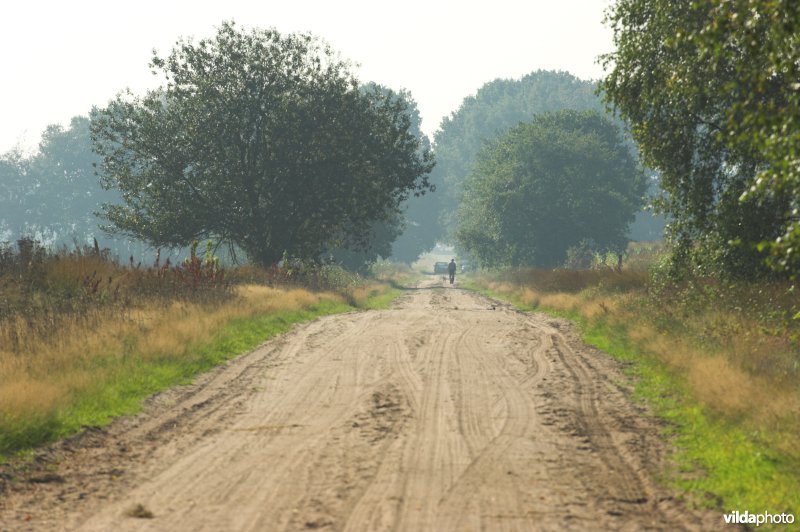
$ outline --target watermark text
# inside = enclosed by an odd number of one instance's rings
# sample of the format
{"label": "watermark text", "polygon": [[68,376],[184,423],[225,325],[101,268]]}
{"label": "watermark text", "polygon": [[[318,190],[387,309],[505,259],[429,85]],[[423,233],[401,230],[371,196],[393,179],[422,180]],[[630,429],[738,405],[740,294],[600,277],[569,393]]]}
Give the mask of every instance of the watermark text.
{"label": "watermark text", "polygon": [[795,521],[795,515],[788,513],[772,513],[768,512],[754,513],[747,511],[741,512],[737,510],[722,515],[726,524],[742,524],[753,525],[757,527],[762,525],[787,524],[793,524]]}

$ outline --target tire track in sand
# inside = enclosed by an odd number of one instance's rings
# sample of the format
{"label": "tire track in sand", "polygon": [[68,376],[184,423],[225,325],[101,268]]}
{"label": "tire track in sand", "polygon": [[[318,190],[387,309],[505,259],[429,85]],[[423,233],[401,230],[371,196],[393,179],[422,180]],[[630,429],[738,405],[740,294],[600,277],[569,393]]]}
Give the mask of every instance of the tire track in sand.
{"label": "tire track in sand", "polygon": [[[579,343],[564,323],[516,312],[500,304],[430,279],[426,286],[408,292],[392,309],[333,316],[300,327],[187,388],[155,398],[146,414],[118,422],[90,446],[70,448],[69,468],[63,469],[64,485],[40,486],[11,494],[0,509],[0,521],[7,530],[353,530],[499,530],[676,529],[709,528],[710,517],[685,511],[651,480],[664,453],[658,426],[645,418],[614,383],[624,379],[615,361]],[[95,481],[93,470],[125,470],[120,482]],[[131,519],[125,511],[137,502],[153,512],[154,519]],[[121,444],[130,448],[125,454],[112,450]],[[88,496],[76,497],[71,490],[83,490]]]}

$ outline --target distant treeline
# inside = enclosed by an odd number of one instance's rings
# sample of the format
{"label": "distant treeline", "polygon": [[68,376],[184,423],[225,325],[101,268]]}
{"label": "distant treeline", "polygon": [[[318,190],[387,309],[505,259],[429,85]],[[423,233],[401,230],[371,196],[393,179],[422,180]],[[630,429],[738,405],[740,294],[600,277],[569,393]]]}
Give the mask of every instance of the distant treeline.
{"label": "distant treeline", "polygon": [[[455,215],[464,182],[480,149],[514,126],[544,112],[568,109],[602,111],[602,106],[593,83],[580,80],[566,73],[538,71],[518,80],[496,80],[486,84],[476,95],[466,98],[458,110],[444,120],[435,138],[437,164],[430,178],[437,190],[420,196],[409,195],[393,216],[372,222],[367,236],[368,246],[329,245],[319,258],[338,261],[354,269],[363,269],[379,257],[390,257],[409,263],[440,241],[452,240],[455,234]],[[0,239],[9,241],[24,236],[34,237],[51,246],[91,243],[95,239],[126,261],[130,255],[151,255],[156,244],[132,235],[110,235],[100,228],[113,224],[95,215],[102,212],[103,204],[124,205],[119,186],[103,187],[97,173],[104,160],[94,151],[89,117],[75,117],[67,128],[55,125],[48,127],[35,154],[27,156],[15,151],[4,154],[0,160],[0,197],[3,207],[0,217]],[[632,226],[630,236],[638,240],[655,240],[661,237],[663,222],[642,211]],[[405,101],[410,134],[419,139],[420,149],[427,149],[431,144],[421,132],[419,111],[410,94],[402,92],[398,95]],[[388,89],[367,84],[361,90],[378,90],[388,94]],[[187,243],[173,243],[170,247],[185,250]]]}
{"label": "distant treeline", "polygon": [[[672,271],[747,277],[796,274],[800,263],[800,183],[797,147],[800,143],[798,12],[785,1],[733,2],[728,12],[710,1],[689,5],[659,1],[653,11],[637,0],[619,0],[608,13],[618,49],[604,58],[609,76],[595,84],[562,72],[536,71],[518,80],[491,80],[443,121],[431,142],[421,133],[419,112],[411,94],[359,81],[333,51],[309,34],[282,35],[274,30],[244,30],[225,22],[213,39],[179,42],[168,57],[153,56],[151,67],[163,76],[164,85],[144,95],[124,94],[86,117],[75,117],[68,127],[48,126],[36,153],[8,152],[0,157],[0,242],[29,236],[53,247],[97,242],[123,258],[156,249],[184,249],[196,240],[210,240],[233,255],[265,264],[288,258],[337,262],[361,271],[381,256],[411,262],[438,242],[456,243],[462,256],[483,255],[485,264],[558,265],[568,248],[624,251],[624,241],[661,239],[667,216]],[[625,159],[638,168],[625,179],[603,166],[612,152]],[[541,248],[547,240],[559,240],[558,251]],[[665,215],[655,216],[644,208],[652,204]],[[609,114],[604,105],[614,106],[619,116]]]}
{"label": "distant treeline", "polygon": [[[434,149],[437,162],[431,177],[438,193],[419,202],[427,202],[427,224],[438,229],[437,238],[456,242],[462,255],[469,256],[485,265],[559,265],[566,257],[566,249],[579,246],[600,251],[611,248],[622,250],[628,240],[661,240],[665,224],[664,218],[645,210],[649,197],[658,194],[657,179],[649,172],[630,203],[612,205],[603,189],[609,191],[621,183],[612,174],[601,175],[608,158],[601,155],[581,162],[575,159],[575,152],[556,138],[558,127],[544,116],[568,112],[590,112],[606,123],[604,135],[618,136],[636,166],[638,159],[633,141],[624,137],[624,124],[606,112],[594,82],[581,80],[566,72],[536,71],[517,80],[498,79],[484,85],[476,94],[465,99],[459,109],[444,120],[435,136]],[[556,127],[542,137],[542,147],[551,152],[561,146],[568,149],[558,154],[550,153],[550,169],[528,165],[517,165],[512,176],[507,172],[503,186],[509,190],[499,190],[499,177],[505,171],[501,166],[515,157],[505,152],[490,154],[516,130],[537,121]],[[521,147],[518,156],[528,159],[535,156],[536,146]],[[500,201],[497,193],[516,196],[517,203]],[[579,202],[564,193],[571,189],[585,198]],[[497,164],[490,168],[484,163],[493,156]],[[576,221],[571,230],[567,230],[566,218]],[[548,190],[540,185],[549,180],[555,184]],[[614,192],[626,196],[630,193],[621,189]],[[576,173],[574,165],[585,167]],[[573,179],[585,179],[579,186]],[[576,136],[568,142],[581,142]]]}

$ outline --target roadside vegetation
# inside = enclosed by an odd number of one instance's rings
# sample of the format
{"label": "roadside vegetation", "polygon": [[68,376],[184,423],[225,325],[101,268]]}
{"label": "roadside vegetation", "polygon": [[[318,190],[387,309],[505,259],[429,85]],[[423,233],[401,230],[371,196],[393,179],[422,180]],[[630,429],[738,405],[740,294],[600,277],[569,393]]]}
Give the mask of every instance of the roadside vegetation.
{"label": "roadside vegetation", "polygon": [[[156,258],[152,266],[137,264],[120,265],[101,249],[93,248],[49,252],[31,240],[20,240],[16,249],[0,247],[0,459],[73,433],[85,426],[102,426],[118,415],[136,412],[145,397],[173,385],[187,382],[195,375],[259,345],[268,338],[287,330],[292,324],[326,314],[364,308],[384,307],[401,292],[386,282],[367,279],[334,266],[253,267],[222,268],[209,249],[201,257],[194,246],[190,258],[175,266]],[[395,275],[387,266],[381,274],[384,280]]]}
{"label": "roadside vegetation", "polygon": [[628,241],[628,228],[643,205],[647,182],[617,126],[597,112],[564,110],[537,115],[530,123],[522,123],[510,130],[493,143],[487,143],[477,155],[471,174],[467,179],[456,217],[459,226],[455,234],[457,245],[485,266],[534,264],[545,267],[558,266],[566,260],[568,250],[584,242],[599,250],[622,253]]}
{"label": "roadside vegetation", "polygon": [[[434,164],[429,140],[421,133],[419,112],[411,95],[357,79],[350,64],[314,35],[243,28],[224,21],[211,39],[178,41],[168,56],[153,55],[150,68],[162,78],[161,87],[137,96],[128,91],[84,117],[75,117],[68,127],[48,126],[35,154],[14,150],[0,156],[0,458],[78,431],[83,425],[104,425],[114,416],[135,411],[144,397],[189,378],[253,347],[296,322],[329,313],[386,306],[399,292],[400,273],[385,266],[373,276],[368,271],[380,257],[388,257],[398,236],[414,224],[406,220],[406,202],[434,191],[427,178]],[[413,257],[423,250],[428,236],[422,226],[415,237],[394,248]],[[173,264],[158,255],[141,265],[151,249],[168,249],[185,259]],[[247,262],[246,266],[223,268],[215,253],[229,263]],[[198,253],[196,241],[215,242]]]}
{"label": "roadside vegetation", "polygon": [[[459,226],[452,232],[460,250],[482,266],[499,268],[498,273],[476,279],[475,286],[529,309],[542,309],[577,320],[587,340],[625,361],[639,378],[638,392],[665,419],[679,449],[671,478],[704,504],[731,509],[800,513],[800,452],[795,442],[800,431],[800,391],[796,385],[800,368],[800,303],[795,288],[800,272],[800,183],[797,145],[800,138],[800,93],[797,89],[800,11],[786,0],[647,0],[616,0],[606,11],[606,21],[613,33],[614,50],[600,58],[606,71],[596,93],[633,142],[648,184],[650,209],[667,217],[663,251],[638,244],[623,255],[637,203],[607,208],[613,178],[591,169],[604,166],[588,142],[576,155],[560,148],[560,135],[542,135],[524,144],[520,137],[551,117],[544,108],[515,129],[498,130],[480,149],[463,150],[457,175],[472,187],[456,194]],[[613,232],[594,220],[614,220],[610,213],[624,215]],[[437,137],[437,159],[446,167],[450,153]],[[556,255],[545,247],[552,240],[563,246]]]}
{"label": "roadside vegetation", "polygon": [[687,492],[693,503],[717,508],[800,513],[800,452],[795,441],[800,429],[800,318],[800,302],[791,283],[780,281],[751,283],[722,281],[704,276],[674,282],[661,271],[667,255],[659,245],[632,245],[627,267],[616,271],[616,258],[595,256],[594,269],[516,269],[476,276],[470,284],[485,293],[511,301],[521,309],[543,311],[577,321],[585,340],[620,359],[637,379],[636,394],[667,422],[665,432],[678,447],[666,480]]}
{"label": "roadside vegetation", "polygon": [[676,266],[699,269],[706,275],[754,279],[776,273],[795,277],[800,271],[800,156],[797,147],[800,142],[800,13],[795,0],[618,0],[607,10],[606,21],[613,32],[615,51],[600,57],[607,74],[599,84],[604,100],[627,122],[643,163],[658,173],[660,190],[654,203],[671,218],[668,233],[674,252],[671,259]]}
{"label": "roadside vegetation", "polygon": [[[749,510],[800,511],[800,451],[795,443],[800,427],[800,305],[795,288],[800,272],[800,109],[798,43],[800,16],[795,0],[617,0],[606,11],[615,49],[599,59],[607,72],[599,82],[582,81],[567,73],[536,71],[517,80],[491,80],[442,121],[432,143],[421,131],[420,114],[410,93],[359,81],[350,65],[314,35],[243,28],[225,21],[211,39],[179,41],[167,56],[153,55],[150,67],[162,81],[159,88],[138,96],[127,92],[64,127],[49,126],[35,155],[13,151],[0,156],[0,241],[19,241],[15,249],[0,246],[0,457],[137,409],[142,398],[250,348],[294,322],[327,313],[386,305],[413,271],[395,269],[378,259],[393,256],[410,264],[439,242],[470,267],[500,268],[498,275],[475,277],[474,286],[529,309],[544,309],[579,321],[586,339],[627,362],[639,379],[638,391],[666,420],[679,449],[671,479],[708,504]],[[105,247],[124,257],[159,248],[179,250],[186,262],[119,265]],[[244,257],[250,265],[225,270],[209,248],[198,256],[195,241],[211,239],[231,261]],[[93,247],[50,252],[24,235],[33,235],[53,250],[67,242],[95,242]],[[667,241],[666,248],[627,242],[645,238]],[[426,269],[445,256],[427,254]]]}

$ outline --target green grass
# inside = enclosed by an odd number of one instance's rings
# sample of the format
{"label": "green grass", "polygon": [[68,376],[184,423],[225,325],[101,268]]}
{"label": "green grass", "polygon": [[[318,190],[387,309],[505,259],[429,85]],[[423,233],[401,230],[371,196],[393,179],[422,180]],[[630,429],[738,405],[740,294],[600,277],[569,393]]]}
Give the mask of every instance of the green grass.
{"label": "green grass", "polygon": [[367,301],[358,307],[367,310],[383,310],[388,309],[395,299],[404,294],[404,290],[401,288],[391,288],[382,293],[375,291],[369,294],[369,297]]}
{"label": "green grass", "polygon": [[662,362],[638,350],[619,326],[612,326],[600,318],[592,323],[578,322],[584,341],[630,364],[628,371],[636,379],[635,394],[637,399],[649,405],[657,416],[669,422],[665,435],[671,437],[676,449],[671,471],[666,472],[665,478],[668,483],[690,495],[689,501],[697,505],[728,511],[736,509],[754,512],[794,512],[796,516],[800,508],[800,482],[796,474],[798,467],[791,458],[770,450],[758,437],[732,421],[705,411],[691,396],[683,379]]}
{"label": "green grass", "polygon": [[115,417],[132,414],[141,410],[144,399],[155,393],[176,385],[189,383],[199,374],[253,349],[268,339],[288,331],[293,324],[310,321],[318,317],[360,309],[372,309],[387,308],[394,299],[402,293],[399,289],[380,290],[376,289],[357,307],[345,303],[327,300],[302,310],[284,311],[261,315],[252,318],[232,320],[219,329],[210,343],[187,345],[183,356],[137,356],[133,342],[130,353],[93,361],[84,368],[89,375],[104,375],[96,380],[97,384],[80,390],[65,406],[40,416],[27,417],[14,423],[1,423],[4,428],[0,435],[0,463],[13,455],[29,455],[32,448],[76,433],[86,426],[101,427],[111,422]]}
{"label": "green grass", "polygon": [[674,444],[675,451],[662,481],[685,494],[690,504],[727,512],[736,509],[742,511],[800,514],[800,466],[795,459],[770,449],[766,439],[769,435],[752,433],[734,420],[724,419],[706,411],[693,398],[682,376],[656,357],[640,349],[630,339],[623,325],[612,324],[601,318],[587,321],[576,311],[571,312],[526,305],[512,294],[490,291],[471,281],[467,286],[487,296],[508,301],[523,311],[537,311],[569,319],[577,324],[583,340],[626,363],[626,371],[635,381],[635,399],[648,405],[656,416],[668,422],[663,435]]}
{"label": "green grass", "polygon": [[115,362],[112,370],[117,378],[77,400],[69,410],[64,411],[59,436],[76,432],[82,426],[105,426],[115,417],[140,411],[143,399],[157,392],[178,384],[188,384],[199,374],[253,349],[268,339],[288,331],[293,324],[312,320],[318,317],[353,310],[352,306],[331,301],[324,301],[307,309],[292,311],[284,311],[230,322],[217,333],[212,343],[204,345],[187,345],[184,357],[178,358],[172,357],[154,358],[144,361],[135,356],[129,356],[122,364]]}

